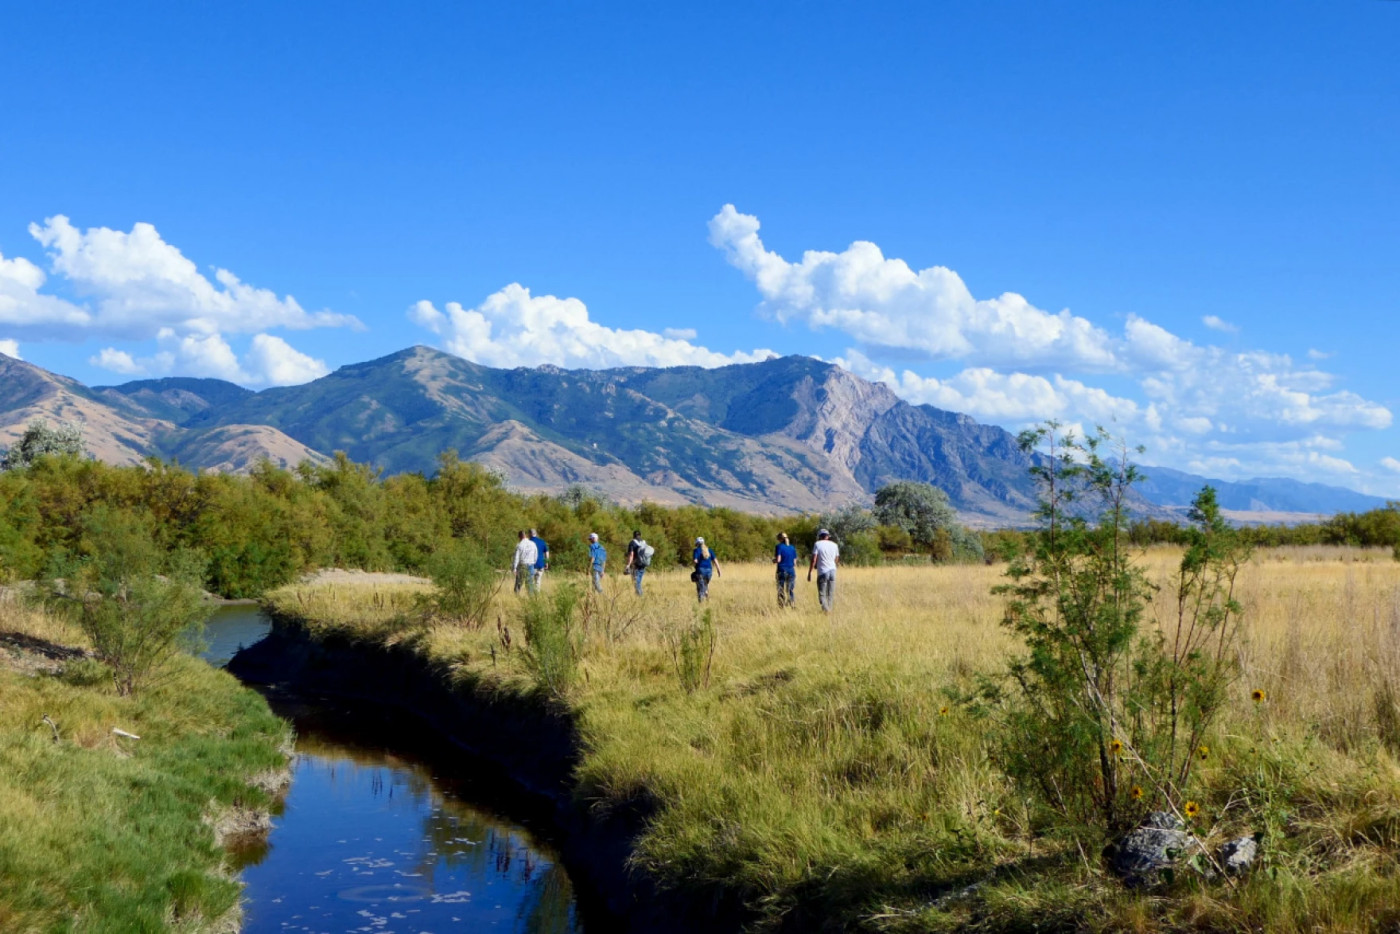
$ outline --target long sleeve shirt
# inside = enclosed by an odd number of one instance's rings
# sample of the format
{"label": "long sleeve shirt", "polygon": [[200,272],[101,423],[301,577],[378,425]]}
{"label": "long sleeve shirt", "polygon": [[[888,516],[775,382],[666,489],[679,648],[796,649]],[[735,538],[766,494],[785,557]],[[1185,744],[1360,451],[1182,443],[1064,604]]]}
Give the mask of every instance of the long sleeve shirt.
{"label": "long sleeve shirt", "polygon": [[512,571],[516,571],[522,566],[529,568],[534,566],[538,557],[538,549],[532,540],[527,538],[519,541],[513,556]]}

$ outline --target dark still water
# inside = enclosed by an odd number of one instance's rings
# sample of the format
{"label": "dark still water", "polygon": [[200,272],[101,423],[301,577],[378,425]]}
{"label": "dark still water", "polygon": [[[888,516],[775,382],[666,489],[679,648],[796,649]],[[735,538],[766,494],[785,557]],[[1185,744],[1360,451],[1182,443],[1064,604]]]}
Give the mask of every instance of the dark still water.
{"label": "dark still water", "polygon": [[226,666],[239,649],[256,644],[267,635],[270,629],[270,621],[257,605],[233,605],[216,607],[207,624],[202,639],[205,647],[199,655],[212,665],[219,667]]}
{"label": "dark still water", "polygon": [[[571,882],[550,847],[526,828],[479,804],[490,781],[471,760],[432,748],[433,740],[383,714],[273,695],[273,708],[296,725],[297,739],[291,786],[265,845],[241,854],[246,934],[270,932],[371,932],[381,934],[485,930],[534,934],[567,934],[584,931]],[[254,622],[267,630],[255,608],[227,607],[212,619],[205,639],[211,645],[250,645]],[[229,632],[218,631],[227,619]]]}

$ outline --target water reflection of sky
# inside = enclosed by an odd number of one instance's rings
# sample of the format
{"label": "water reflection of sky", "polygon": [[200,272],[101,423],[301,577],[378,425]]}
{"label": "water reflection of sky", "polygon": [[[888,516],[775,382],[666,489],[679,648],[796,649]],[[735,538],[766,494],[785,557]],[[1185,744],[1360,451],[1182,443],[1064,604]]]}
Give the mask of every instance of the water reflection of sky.
{"label": "water reflection of sky", "polygon": [[[318,727],[314,709],[309,717],[296,716],[299,733],[292,785],[266,845],[241,853],[246,934],[273,932],[404,934],[466,930],[493,930],[526,934],[581,934],[573,891],[565,871],[523,829],[468,804],[452,794],[453,782],[437,780],[428,766],[342,734]],[[224,665],[238,649],[265,637],[270,624],[256,606],[231,606],[218,609],[204,632],[202,656],[212,664]]]}
{"label": "water reflection of sky", "polygon": [[519,829],[442,794],[425,768],[381,753],[336,748],[307,736],[293,767],[293,780],[284,812],[276,821],[267,853],[256,864],[245,867],[245,932],[366,932],[392,934],[484,929],[545,934],[579,932],[571,886],[564,872]]}
{"label": "water reflection of sky", "polygon": [[198,654],[213,666],[224,667],[239,649],[250,646],[264,638],[270,629],[270,622],[256,605],[231,605],[218,607],[214,610],[199,639],[201,650]]}

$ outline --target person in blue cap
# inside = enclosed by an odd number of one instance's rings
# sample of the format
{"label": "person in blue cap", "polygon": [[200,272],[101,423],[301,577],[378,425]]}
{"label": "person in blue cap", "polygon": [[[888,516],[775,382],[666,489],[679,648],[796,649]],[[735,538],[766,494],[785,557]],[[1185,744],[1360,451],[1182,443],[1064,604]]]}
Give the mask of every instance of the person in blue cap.
{"label": "person in blue cap", "polygon": [[594,591],[599,593],[603,592],[602,582],[607,558],[607,550],[600,544],[598,533],[590,533],[588,537],[588,546],[590,561],[592,586]]}

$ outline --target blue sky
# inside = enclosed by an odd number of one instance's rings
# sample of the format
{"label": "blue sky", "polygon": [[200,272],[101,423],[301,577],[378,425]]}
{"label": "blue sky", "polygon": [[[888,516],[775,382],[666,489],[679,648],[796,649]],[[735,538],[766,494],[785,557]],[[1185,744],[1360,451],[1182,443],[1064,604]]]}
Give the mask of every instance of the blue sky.
{"label": "blue sky", "polygon": [[1064,3],[597,5],[46,4],[11,10],[0,33],[0,77],[11,90],[0,113],[0,350],[93,384],[164,374],[225,376],[256,387],[306,380],[335,367],[424,342],[494,365],[714,364],[794,351],[840,361],[906,396],[1014,428],[1048,417],[1083,426],[1105,421],[1148,449],[1146,459],[1225,478],[1290,475],[1400,497],[1400,395],[1392,361],[1400,300],[1400,2]]}

